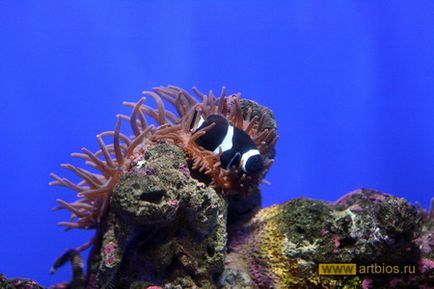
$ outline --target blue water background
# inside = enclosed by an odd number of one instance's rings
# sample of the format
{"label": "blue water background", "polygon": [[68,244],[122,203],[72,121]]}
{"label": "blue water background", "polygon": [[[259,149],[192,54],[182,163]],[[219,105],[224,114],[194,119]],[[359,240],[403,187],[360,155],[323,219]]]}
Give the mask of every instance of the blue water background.
{"label": "blue water background", "polygon": [[70,267],[62,268],[54,277],[47,274],[54,259],[67,248],[77,246],[90,238],[91,232],[76,231],[64,232],[54,224],[69,217],[66,212],[51,213],[55,198],[74,199],[74,192],[60,187],[48,188],[49,172],[72,176],[58,166],[64,162],[81,163],[70,159],[69,153],[78,151],[83,146],[97,150],[96,133],[114,128],[115,114],[130,111],[121,105],[122,100],[137,101],[142,90],[161,85],[174,84],[187,88],[192,86],[217,91],[225,84],[230,92],[241,91],[243,95],[273,109],[278,123],[280,136],[276,161],[267,178],[273,185],[263,187],[263,202],[266,206],[302,196],[331,200],[360,187],[374,188],[427,206],[434,189],[434,1],[428,1],[151,1],[57,1],[0,1],[0,114],[1,118],[0,167],[1,173],[0,230],[0,271],[10,277],[22,276],[36,279],[45,285],[69,279]]}

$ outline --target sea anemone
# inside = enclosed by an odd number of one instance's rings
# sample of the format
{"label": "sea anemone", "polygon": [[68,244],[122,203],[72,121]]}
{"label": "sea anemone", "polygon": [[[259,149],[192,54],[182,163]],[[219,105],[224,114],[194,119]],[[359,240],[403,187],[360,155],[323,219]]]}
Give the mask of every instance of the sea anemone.
{"label": "sea anemone", "polygon": [[[242,109],[240,94],[225,95],[226,91],[223,86],[220,96],[216,97],[211,90],[207,96],[194,87],[195,98],[185,90],[174,86],[155,88],[151,91],[143,92],[144,96],[137,103],[125,102],[123,104],[133,109],[130,116],[119,114],[114,130],[101,133],[96,136],[100,149],[94,153],[83,147],[81,153],[74,153],[70,156],[83,159],[92,171],[69,164],[62,164],[61,166],[74,172],[82,180],[76,183],[52,173],[53,180],[49,185],[62,185],[78,192],[79,199],[70,203],[60,199],[56,200],[59,204],[58,209],[68,209],[72,214],[69,221],[58,223],[67,228],[95,229],[108,209],[113,191],[121,176],[129,170],[137,156],[143,154],[147,147],[155,142],[166,141],[177,145],[184,151],[191,170],[205,182],[223,194],[246,193],[253,186],[257,186],[269,168],[273,160],[268,155],[278,137],[275,128],[268,129],[264,127],[265,115],[252,114],[252,109]],[[190,131],[193,116],[196,111],[205,117],[212,114],[218,114],[224,116],[231,124],[247,133],[255,143],[259,151],[264,154],[265,162],[263,170],[258,173],[248,174],[237,168],[225,169],[220,166],[219,155],[204,149],[196,144],[195,140],[207,132],[213,124],[197,131]],[[128,121],[134,135],[130,137],[121,132],[122,121]],[[146,96],[151,97],[156,103],[156,109],[144,104]],[[92,245],[93,239],[75,250],[83,251]],[[103,139],[109,137],[113,138],[113,144],[106,144]],[[166,109],[166,105],[174,110]]]}

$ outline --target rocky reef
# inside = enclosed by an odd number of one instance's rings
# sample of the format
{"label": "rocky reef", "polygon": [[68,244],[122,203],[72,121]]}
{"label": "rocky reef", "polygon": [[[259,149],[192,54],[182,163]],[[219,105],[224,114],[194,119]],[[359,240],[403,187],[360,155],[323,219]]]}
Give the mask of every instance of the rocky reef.
{"label": "rocky reef", "polygon": [[199,287],[212,289],[223,268],[227,238],[226,229],[226,204],[222,197],[213,190],[190,176],[190,172],[182,152],[174,145],[162,143],[151,146],[144,155],[136,159],[131,171],[123,176],[114,192],[111,209],[104,221],[101,248],[92,258],[89,274],[95,278],[96,287],[103,288],[108,286],[124,288],[141,288],[155,284],[173,283],[188,288]]}
{"label": "rocky reef", "polygon": [[[212,187],[210,178],[191,166],[184,150],[169,141],[161,140],[147,143],[140,153],[132,154],[128,169],[121,174],[113,190],[107,211],[96,228],[96,234],[85,270],[79,250],[68,250],[53,265],[53,271],[67,263],[72,265],[72,281],[51,286],[52,289],[138,288],[149,289],[196,289],[330,288],[434,288],[434,270],[432,213],[409,204],[406,200],[369,189],[360,189],[345,195],[335,202],[299,198],[267,208],[261,208],[261,197],[257,182],[250,186],[245,186],[243,192],[232,191],[224,192]],[[249,100],[241,100],[241,112],[262,118],[263,129],[276,130],[276,125],[271,111]],[[329,263],[355,264],[354,271],[343,275],[319,274],[319,265]],[[8,279],[0,273],[0,289],[27,288],[44,288],[33,281],[25,279]],[[270,146],[262,152],[265,158],[274,159],[274,147]]]}
{"label": "rocky reef", "polygon": [[[302,198],[291,200],[283,204],[261,209],[259,193],[246,196],[223,197],[192,176],[182,153],[176,146],[162,142],[151,146],[143,156],[138,157],[129,173],[123,176],[115,190],[110,210],[103,222],[100,246],[93,248],[88,263],[88,273],[78,270],[82,262],[73,259],[80,257],[69,252],[63,259],[75,262],[75,276],[73,282],[57,285],[53,288],[224,288],[432,288],[434,269],[432,218],[426,211],[416,208],[403,199],[366,189],[357,190],[344,196],[334,203]],[[318,263],[355,263],[360,266],[414,266],[414,270],[404,274],[387,274],[383,272],[345,276],[318,276]],[[19,279],[8,280],[1,275],[0,288],[43,288],[32,281]]]}
{"label": "rocky reef", "polygon": [[[101,247],[94,248],[88,263],[89,268],[86,276],[77,274],[72,282],[55,288],[257,288],[433,288],[434,265],[432,220],[426,211],[413,207],[403,199],[366,189],[357,190],[344,196],[334,203],[301,198],[263,209],[258,208],[258,196],[253,195],[245,198],[232,199],[232,203],[243,202],[253,205],[245,207],[234,205],[228,206],[228,199],[223,198],[202,183],[191,177],[181,153],[175,146],[163,143],[153,146],[143,158],[137,160],[133,170],[122,178],[113,198],[113,206],[104,222]],[[345,276],[318,276],[318,263],[352,263],[373,267],[397,266],[415,268],[404,274],[399,273],[387,274],[383,271]],[[43,288],[33,281],[21,279],[8,280],[0,275],[0,288]],[[164,165],[170,160],[171,167]]]}
{"label": "rocky reef", "polygon": [[[432,221],[425,211],[416,209],[403,199],[366,189],[360,189],[346,195],[334,203],[301,198],[260,210],[247,222],[230,226],[227,258],[221,280],[222,288],[433,288],[434,265],[432,250],[433,242]],[[353,276],[319,276],[318,271],[318,263],[354,263],[361,268],[369,268],[365,275],[360,269]],[[407,274],[400,272],[406,265],[415,270]],[[389,274],[390,266],[396,266],[400,271]]]}
{"label": "rocky reef", "polygon": [[33,280],[22,278],[7,279],[4,275],[0,274],[0,288],[3,289],[13,289],[17,288],[30,289],[43,289],[43,287]]}

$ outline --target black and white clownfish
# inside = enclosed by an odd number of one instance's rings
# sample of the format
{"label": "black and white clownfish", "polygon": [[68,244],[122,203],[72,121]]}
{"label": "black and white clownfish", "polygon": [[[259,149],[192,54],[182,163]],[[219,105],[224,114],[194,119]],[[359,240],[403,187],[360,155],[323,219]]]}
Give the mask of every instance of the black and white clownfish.
{"label": "black and white clownfish", "polygon": [[263,169],[264,162],[262,157],[254,142],[246,132],[230,124],[226,118],[220,115],[215,114],[209,115],[206,119],[196,111],[195,113],[190,127],[190,131],[195,132],[212,124],[215,123],[214,126],[196,140],[196,144],[216,154],[222,153],[220,157],[221,166],[227,169],[229,169],[234,166],[241,169],[246,173],[257,173]]}

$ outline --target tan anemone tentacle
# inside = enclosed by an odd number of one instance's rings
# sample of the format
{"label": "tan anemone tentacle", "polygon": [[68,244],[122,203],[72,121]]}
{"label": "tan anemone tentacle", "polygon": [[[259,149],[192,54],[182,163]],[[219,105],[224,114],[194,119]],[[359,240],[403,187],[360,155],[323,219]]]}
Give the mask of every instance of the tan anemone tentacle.
{"label": "tan anemone tentacle", "polygon": [[201,92],[198,88],[194,87],[192,89],[195,94],[201,99],[202,103],[203,103],[209,98],[206,95]]}
{"label": "tan anemone tentacle", "polygon": [[166,88],[162,87],[154,87],[153,90],[156,93],[163,99],[167,102],[174,107],[175,107],[175,97],[174,97],[166,92]]}
{"label": "tan anemone tentacle", "polygon": [[157,104],[157,109],[153,111],[156,113],[157,117],[157,119],[156,119],[159,125],[162,125],[167,123],[166,114],[166,110],[164,105],[160,97],[157,93],[153,92],[145,91],[143,94],[151,96]]}
{"label": "tan anemone tentacle", "polygon": [[68,169],[72,171],[78,176],[82,178],[91,188],[96,188],[101,185],[101,183],[99,179],[92,173],[83,169],[76,167],[70,164],[61,164],[61,167]]}
{"label": "tan anemone tentacle", "polygon": [[[119,132],[119,138],[124,142],[126,146],[129,146],[131,142],[131,139],[123,133]],[[108,137],[106,136],[114,137],[115,132],[113,131],[106,131],[99,134],[98,135],[98,136],[103,137]],[[104,146],[108,149],[114,145],[112,144],[107,144],[109,145],[104,144]]]}
{"label": "tan anemone tentacle", "polygon": [[88,215],[88,212],[86,211],[81,210],[72,204],[66,202],[60,199],[56,199],[56,203],[57,202],[61,205],[58,207],[68,209],[71,213],[78,217],[84,217]]}
{"label": "tan anemone tentacle", "polygon": [[190,107],[197,103],[196,99],[188,92],[185,90],[179,87],[171,85],[170,85],[167,87],[176,91],[180,94],[184,96],[186,101]]}
{"label": "tan anemone tentacle", "polygon": [[[132,159],[146,150],[147,144],[159,141],[168,141],[178,146],[184,151],[191,168],[208,177],[208,184],[223,193],[230,191],[244,190],[249,182],[259,183],[262,177],[272,164],[272,159],[265,159],[264,170],[256,176],[247,175],[239,169],[226,169],[221,167],[220,156],[197,145],[196,140],[210,130],[214,124],[197,131],[190,130],[195,110],[205,117],[214,114],[219,114],[226,118],[234,126],[245,131],[254,141],[258,148],[262,152],[272,149],[278,137],[275,129],[265,129],[265,116],[252,115],[252,109],[248,108],[247,113],[243,116],[239,94],[226,95],[226,90],[224,86],[217,98],[211,90],[207,95],[194,87],[192,94],[179,87],[171,85],[166,87],[157,87],[143,93],[155,101],[156,107],[147,106],[145,96],[136,102],[124,102],[123,104],[131,109],[130,114],[118,114],[114,131],[105,131],[96,136],[99,150],[92,152],[86,148],[82,148],[81,152],[70,154],[75,158],[82,159],[92,170],[84,169],[71,164],[65,164],[61,166],[77,175],[81,180],[74,182],[54,174],[49,175],[54,179],[48,184],[64,186],[71,189],[77,193],[79,197],[77,201],[69,203],[62,200],[57,200],[59,205],[54,209],[67,209],[71,214],[70,220],[58,223],[68,229],[76,228],[87,229],[98,228],[103,217],[109,208],[111,195],[122,174],[129,170]],[[128,121],[133,133],[131,137],[121,132],[122,121]],[[79,252],[88,248],[96,241],[94,237],[91,241],[79,247]],[[112,142],[107,144],[108,138],[112,138]]]}
{"label": "tan anemone tentacle", "polygon": [[128,156],[132,155],[135,150],[139,145],[143,143],[146,138],[150,133],[154,127],[152,124],[145,129],[136,137],[128,148],[127,153]]}
{"label": "tan anemone tentacle", "polygon": [[115,155],[117,163],[119,166],[123,166],[124,162],[124,157],[121,150],[120,145],[120,134],[121,122],[121,118],[118,116],[114,132],[114,147]]}
{"label": "tan anemone tentacle", "polygon": [[[137,122],[137,118],[138,114],[142,115],[139,111],[142,104],[144,103],[145,99],[143,96],[134,106],[133,109],[130,119],[130,124],[135,136],[139,136],[141,132]],[[147,126],[146,121],[141,121],[141,124],[142,128]]]}

